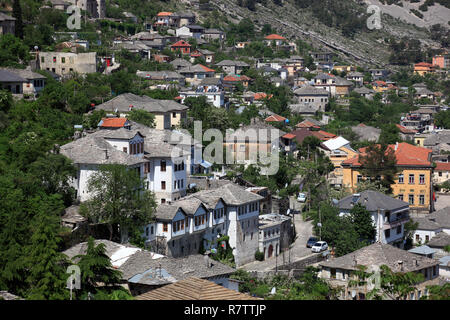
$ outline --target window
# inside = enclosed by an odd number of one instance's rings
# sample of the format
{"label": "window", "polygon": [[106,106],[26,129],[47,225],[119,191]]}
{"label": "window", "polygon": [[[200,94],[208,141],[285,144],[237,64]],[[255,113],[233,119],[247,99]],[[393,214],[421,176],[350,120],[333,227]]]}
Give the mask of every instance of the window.
{"label": "window", "polygon": [[56,57],[53,57],[53,63],[56,63]]}
{"label": "window", "polygon": [[362,180],[362,175],[358,175],[357,178],[357,183],[360,183]]}
{"label": "window", "polygon": [[176,112],[173,112],[172,115],[173,118],[176,118]]}
{"label": "window", "polygon": [[150,228],[146,227],[146,235],[148,238],[149,234],[149,229]]}
{"label": "window", "polygon": [[166,170],[166,162],[165,160],[161,160],[160,165],[161,169],[160,170],[161,172],[165,172]]}
{"label": "window", "polygon": [[400,174],[398,179],[398,183],[401,184],[405,183],[404,182],[404,178],[403,174]]}
{"label": "window", "polygon": [[161,200],[161,204],[162,204],[166,203],[166,199],[162,198]]}
{"label": "window", "polygon": [[412,205],[414,204],[414,195],[410,194],[409,197],[409,204]]}
{"label": "window", "polygon": [[62,63],[65,63],[65,57],[62,57],[61,60]]}
{"label": "window", "polygon": [[440,172],[438,173],[439,177],[442,177],[442,172]]}
{"label": "window", "polygon": [[390,237],[390,229],[386,230],[385,231],[385,237],[386,239]]}
{"label": "window", "polygon": [[404,197],[403,194],[399,194],[398,197],[399,200],[403,201]]}
{"label": "window", "polygon": [[429,235],[426,235],[425,238],[425,242],[428,242],[429,240]]}
{"label": "window", "polygon": [[398,234],[400,234],[402,230],[402,226],[401,225],[397,227],[396,232]]}
{"label": "window", "polygon": [[410,174],[409,177],[409,184],[414,184],[414,174]]}
{"label": "window", "polygon": [[166,189],[166,181],[161,181],[161,189],[164,190]]}
{"label": "window", "polygon": [[330,278],[335,279],[336,279],[336,269],[332,268],[330,271]]}
{"label": "window", "polygon": [[42,55],[41,57],[41,62],[44,63],[45,61],[44,57]]}
{"label": "window", "polygon": [[437,274],[437,267],[435,266],[433,266],[433,276],[436,276]]}
{"label": "window", "polygon": [[419,203],[420,205],[424,205],[425,203],[425,196],[423,195],[419,195]]}
{"label": "window", "polygon": [[154,227],[152,226],[151,225],[150,234],[153,234],[154,232]]}
{"label": "window", "polygon": [[416,234],[416,238],[415,236],[416,242],[418,242],[420,241],[420,237],[419,234]]}
{"label": "window", "polygon": [[128,152],[128,148],[127,147],[123,147],[123,152],[127,153]]}
{"label": "window", "polygon": [[148,162],[144,164],[144,173],[149,173],[150,171],[150,163]]}
{"label": "window", "polygon": [[419,177],[419,184],[425,184],[425,175],[424,174],[420,174]]}
{"label": "window", "polygon": [[169,224],[165,223],[163,225],[163,232],[167,232],[168,230],[168,225]]}

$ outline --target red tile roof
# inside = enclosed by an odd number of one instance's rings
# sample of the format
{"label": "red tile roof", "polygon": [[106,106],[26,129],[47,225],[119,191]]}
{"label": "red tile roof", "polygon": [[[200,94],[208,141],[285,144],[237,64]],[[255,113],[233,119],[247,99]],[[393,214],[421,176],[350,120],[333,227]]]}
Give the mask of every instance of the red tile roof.
{"label": "red tile roof", "polygon": [[404,134],[410,134],[417,133],[417,131],[412,129],[409,129],[399,124],[396,124],[397,128],[399,128],[400,132]]}
{"label": "red tile roof", "polygon": [[191,45],[187,42],[183,40],[179,40],[179,41],[171,45],[171,47],[191,47]]}
{"label": "red tile roof", "polygon": [[450,171],[450,163],[438,162],[436,162],[435,172],[436,171]]}
{"label": "red tile roof", "polygon": [[432,64],[424,62],[418,62],[420,63],[416,63],[415,66],[422,67],[428,67],[432,68],[433,66]]}
{"label": "red tile roof", "polygon": [[279,35],[275,34],[272,34],[265,37],[266,40],[285,40],[287,39]]}
{"label": "red tile roof", "polygon": [[296,125],[296,127],[301,128],[320,128],[320,127],[311,122],[307,120],[305,120],[301,122]]}
{"label": "red tile roof", "polygon": [[215,72],[215,70],[213,69],[211,69],[203,65],[199,64],[198,65],[203,68],[206,72]]}
{"label": "red tile roof", "polygon": [[159,16],[168,16],[172,15],[172,12],[160,12],[156,15]]}
{"label": "red tile roof", "polygon": [[241,80],[237,77],[230,75],[228,75],[224,77],[223,80],[225,81],[232,82],[236,82]]}
{"label": "red tile roof", "polygon": [[312,131],[313,134],[318,138],[323,141],[326,141],[330,139],[338,137],[335,134],[329,133],[322,130],[318,130],[320,131]]}
{"label": "red tile roof", "polygon": [[288,139],[294,139],[296,136],[295,135],[291,133],[288,133],[284,135],[281,137]]}
{"label": "red tile roof", "polygon": [[116,128],[124,127],[125,124],[127,120],[126,118],[102,118],[103,123],[102,123],[101,127],[118,127]]}
{"label": "red tile roof", "polygon": [[284,117],[280,116],[276,114],[270,116],[265,119],[266,122],[283,122],[287,119]]}
{"label": "red tile roof", "polygon": [[[393,150],[397,160],[397,165],[402,166],[431,166],[430,155],[433,151],[431,149],[415,146],[404,142],[400,143],[399,142],[396,150],[396,145],[392,144],[387,147],[392,150]],[[342,165],[361,166],[359,162],[359,156],[366,154],[366,148],[361,148],[358,150],[361,154],[343,162]]]}
{"label": "red tile roof", "polygon": [[273,95],[272,94],[268,95],[266,93],[262,92],[259,92],[254,94],[254,99],[257,100],[261,100],[266,98],[270,99]]}

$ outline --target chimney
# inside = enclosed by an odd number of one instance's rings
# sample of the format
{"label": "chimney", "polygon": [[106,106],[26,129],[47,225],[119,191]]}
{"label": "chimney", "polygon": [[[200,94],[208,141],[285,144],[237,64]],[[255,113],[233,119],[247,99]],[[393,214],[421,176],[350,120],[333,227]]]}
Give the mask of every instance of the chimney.
{"label": "chimney", "polygon": [[204,261],[207,268],[211,268],[212,265],[208,254],[205,254],[204,257]]}
{"label": "chimney", "polygon": [[399,143],[398,145],[398,142],[396,142],[395,149],[396,152],[398,148]]}
{"label": "chimney", "polygon": [[403,262],[404,261],[399,260],[398,263],[399,267],[400,265],[400,270],[403,271],[404,271]]}
{"label": "chimney", "polygon": [[103,150],[105,151],[105,157],[106,161],[108,158],[109,160],[108,151],[107,149]]}
{"label": "chimney", "polygon": [[355,255],[353,258],[353,266],[356,267],[357,265],[357,260]]}

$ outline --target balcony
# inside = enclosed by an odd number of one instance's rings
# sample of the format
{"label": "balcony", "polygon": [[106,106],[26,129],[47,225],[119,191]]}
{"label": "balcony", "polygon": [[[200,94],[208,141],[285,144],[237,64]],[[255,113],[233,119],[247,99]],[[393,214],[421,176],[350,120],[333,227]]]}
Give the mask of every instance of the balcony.
{"label": "balcony", "polygon": [[387,221],[384,221],[383,227],[383,231],[384,230],[395,228],[402,224],[403,224],[410,220],[409,215],[404,215],[402,216],[394,219],[392,218]]}

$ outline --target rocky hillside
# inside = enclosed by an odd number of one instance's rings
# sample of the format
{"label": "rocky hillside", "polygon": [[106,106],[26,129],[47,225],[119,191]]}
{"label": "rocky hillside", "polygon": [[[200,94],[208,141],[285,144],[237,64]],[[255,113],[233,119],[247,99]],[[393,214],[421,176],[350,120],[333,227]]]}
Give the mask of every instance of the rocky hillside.
{"label": "rocky hillside", "polygon": [[[318,18],[318,14],[306,4],[304,9],[298,6],[305,1],[297,0],[274,1],[270,0],[255,3],[253,11],[244,6],[239,6],[237,0],[210,0],[210,3],[220,11],[227,15],[228,19],[236,22],[244,18],[252,19],[256,26],[261,27],[267,23],[284,35],[292,39],[300,38],[312,43],[314,47],[331,49],[350,62],[354,61],[364,65],[372,65],[382,66],[388,64],[388,59],[390,54],[387,39],[392,38],[398,39],[405,37],[420,40],[424,46],[438,48],[440,44],[430,39],[430,32],[425,28],[421,28],[416,25],[409,24],[400,19],[383,13],[381,21],[382,28],[371,30],[362,25],[351,37],[344,35],[343,30],[327,22],[328,19],[334,19],[335,12],[329,12],[322,18]],[[370,15],[367,11],[367,4],[362,0],[339,0],[346,1],[346,5],[352,9],[359,20],[365,22]],[[281,5],[274,4],[279,1]]]}

